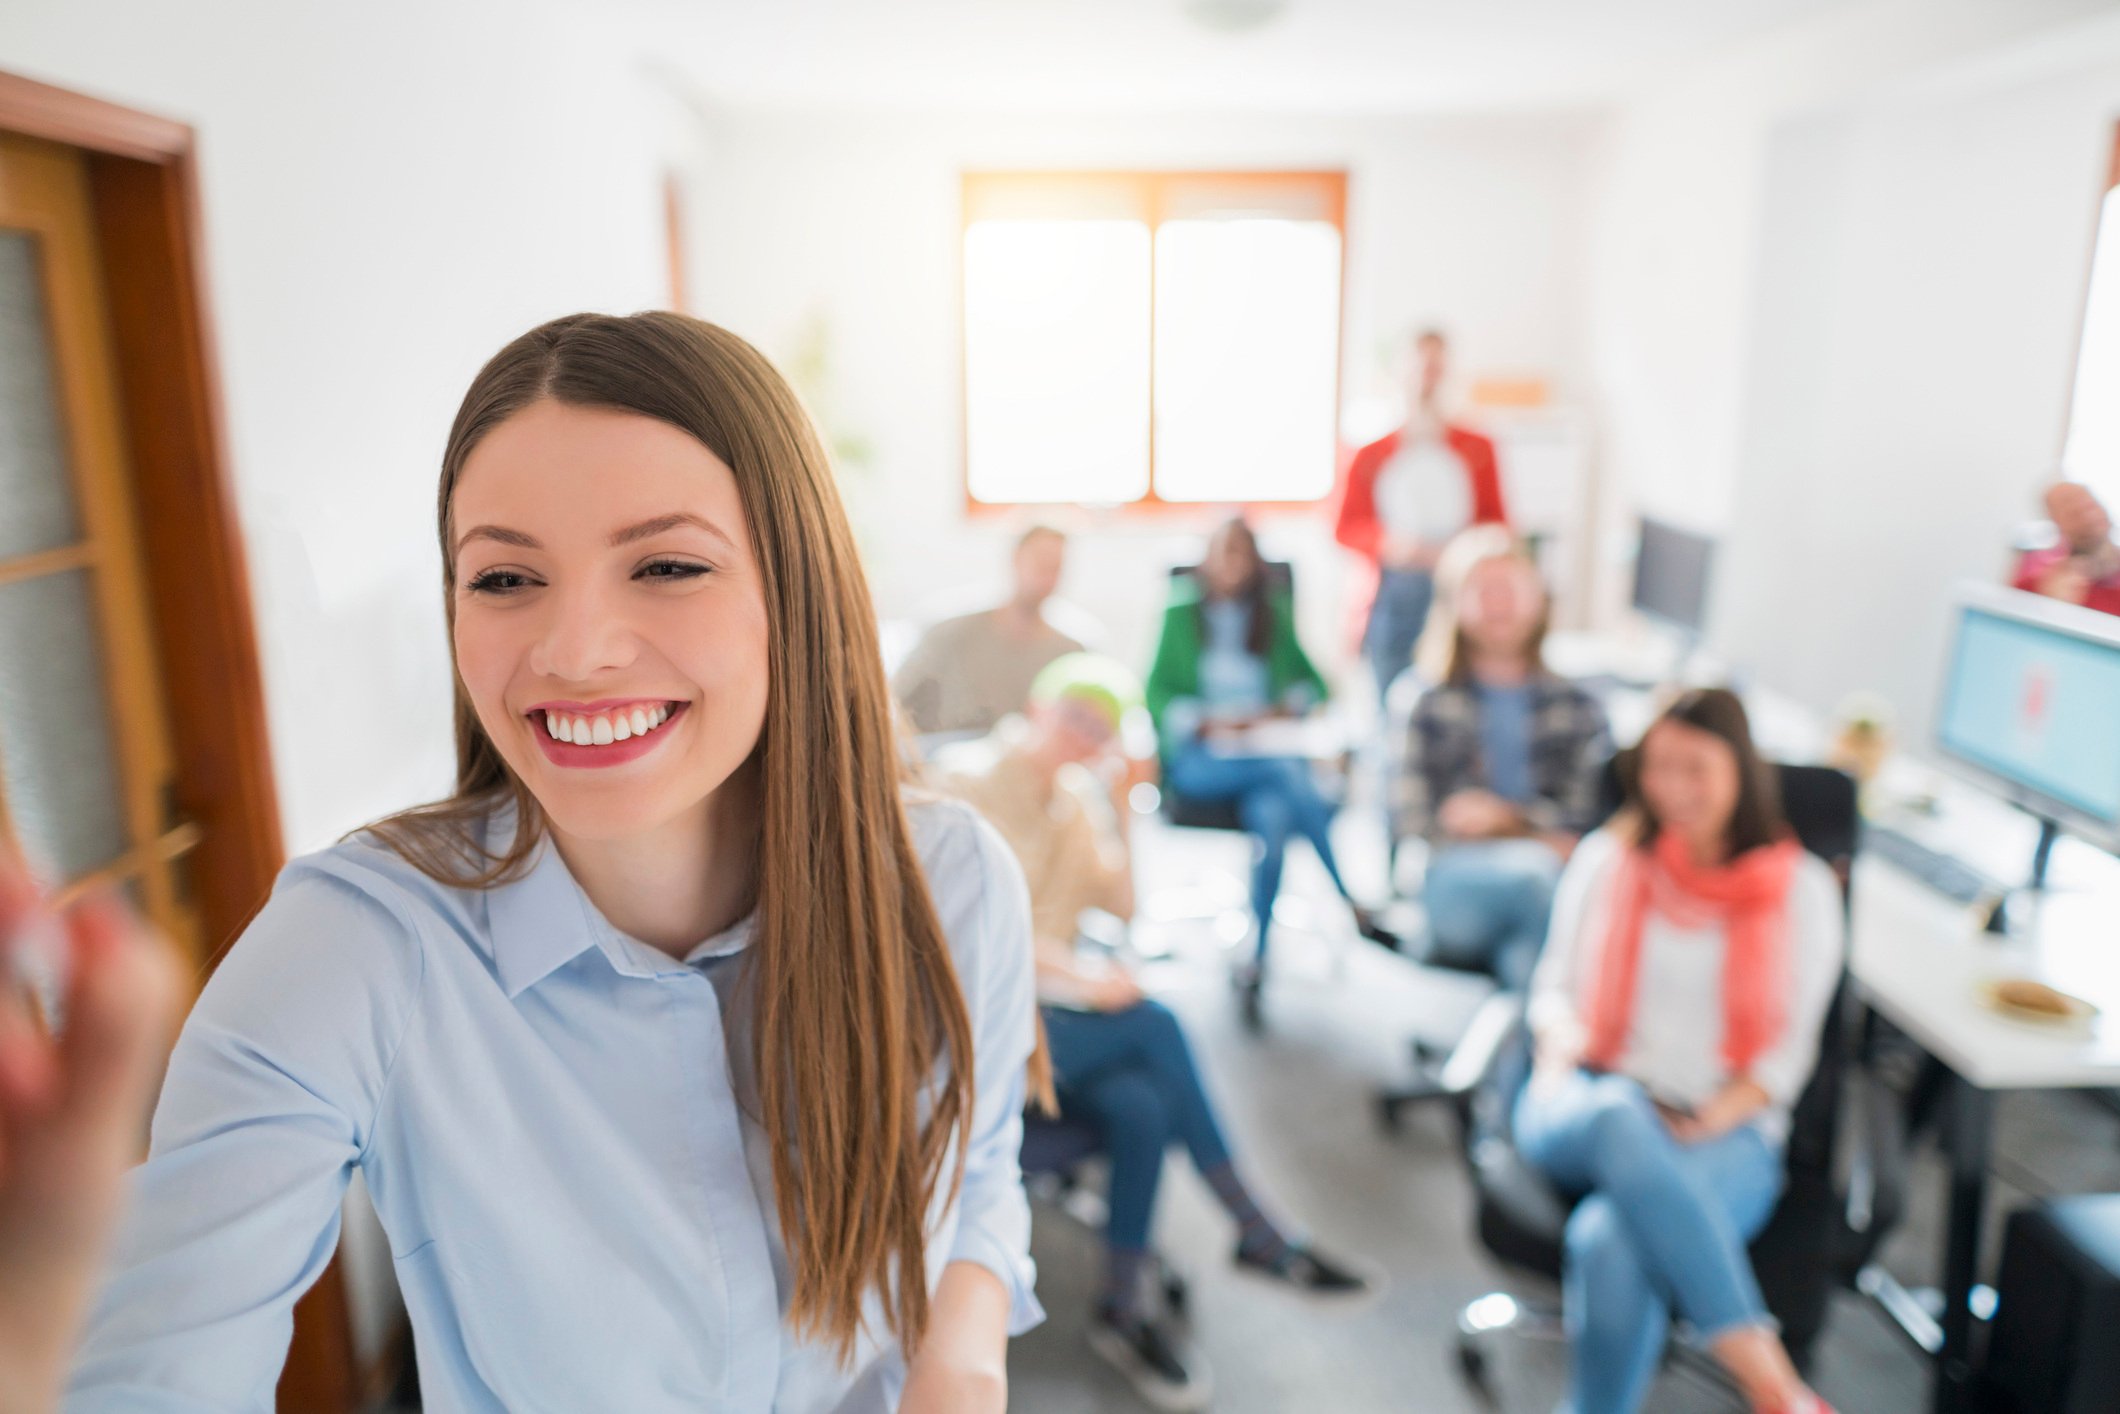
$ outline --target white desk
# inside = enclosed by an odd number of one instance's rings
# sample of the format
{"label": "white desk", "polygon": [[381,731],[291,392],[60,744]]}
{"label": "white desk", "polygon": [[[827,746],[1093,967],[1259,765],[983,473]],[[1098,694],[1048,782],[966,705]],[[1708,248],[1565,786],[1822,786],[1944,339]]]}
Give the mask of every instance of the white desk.
{"label": "white desk", "polygon": [[[1949,1171],[1942,1292],[1943,1318],[1933,1343],[1937,1372],[1932,1408],[1940,1414],[1956,1414],[1970,1405],[1971,1301],[1980,1266],[1981,1217],[1986,1203],[1995,1099],[2005,1091],[2120,1086],[2120,861],[2064,836],[2055,846],[2045,894],[2015,896],[2009,935],[1987,933],[1970,911],[1886,862],[1858,860],[1852,894],[1850,969],[1867,1004],[1919,1044],[1954,1076],[1943,1140]],[[1932,817],[1882,811],[1885,822],[2003,882],[2027,875],[2036,829],[2030,819],[1978,791],[1903,760],[1884,773],[1887,793],[1914,785],[1939,800]],[[1981,983],[2007,975],[2033,978],[2092,1002],[2101,1012],[2086,1029],[2049,1028],[2000,1016],[1980,1000]]]}
{"label": "white desk", "polygon": [[[1869,1004],[1965,1081],[1987,1091],[2120,1086],[2120,913],[2109,894],[2061,892],[2044,899],[2024,935],[2000,936],[1983,932],[1970,912],[1889,864],[1861,859],[1855,869],[1849,967]],[[2103,1010],[2087,1029],[2055,1029],[2009,1019],[1988,1008],[1978,996],[1981,982],[2005,976],[2030,977],[2090,1001]]]}

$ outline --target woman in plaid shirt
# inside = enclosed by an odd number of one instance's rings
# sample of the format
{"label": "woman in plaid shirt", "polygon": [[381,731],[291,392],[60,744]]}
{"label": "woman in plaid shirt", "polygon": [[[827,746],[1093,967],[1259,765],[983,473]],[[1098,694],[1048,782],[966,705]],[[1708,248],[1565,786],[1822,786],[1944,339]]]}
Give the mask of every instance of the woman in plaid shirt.
{"label": "woman in plaid shirt", "polygon": [[1593,821],[1598,774],[1612,749],[1605,712],[1587,692],[1547,670],[1541,654],[1549,610],[1548,592],[1534,564],[1507,530],[1483,525],[1456,537],[1438,565],[1439,598],[1422,640],[1419,664],[1429,684],[1413,706],[1393,774],[1394,832],[1401,838],[1422,837],[1430,848],[1423,893],[1429,928],[1429,955],[1491,974],[1512,990],[1525,988],[1544,938],[1555,883],[1566,856]]}

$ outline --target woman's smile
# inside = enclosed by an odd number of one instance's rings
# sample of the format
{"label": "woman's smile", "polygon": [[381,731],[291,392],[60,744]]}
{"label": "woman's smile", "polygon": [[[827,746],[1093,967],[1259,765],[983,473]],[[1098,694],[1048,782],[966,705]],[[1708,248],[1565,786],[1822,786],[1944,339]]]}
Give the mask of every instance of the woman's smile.
{"label": "woman's smile", "polygon": [[614,766],[635,760],[654,750],[672,730],[671,724],[687,712],[689,702],[654,699],[607,699],[594,703],[553,702],[541,704],[524,714],[545,757],[555,765],[566,767]]}

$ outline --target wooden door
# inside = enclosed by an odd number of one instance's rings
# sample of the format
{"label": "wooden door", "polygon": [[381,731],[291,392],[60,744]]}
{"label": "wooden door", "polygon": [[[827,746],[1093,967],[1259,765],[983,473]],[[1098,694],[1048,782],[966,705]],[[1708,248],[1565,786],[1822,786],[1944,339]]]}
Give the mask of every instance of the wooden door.
{"label": "wooden door", "polygon": [[184,882],[184,858],[200,842],[199,828],[178,818],[167,697],[151,628],[85,160],[78,150],[37,140],[0,134],[0,826],[19,840],[67,898],[98,882],[116,885],[182,949],[190,977],[205,959],[199,923]]}
{"label": "wooden door", "polygon": [[[102,880],[118,885],[188,957],[187,974],[200,981],[265,899],[283,856],[242,540],[226,455],[204,266],[193,131],[179,122],[0,72],[0,821],[76,893]],[[298,1304],[278,1407],[307,1414],[352,1410],[361,1400],[343,1283],[336,1259]]]}

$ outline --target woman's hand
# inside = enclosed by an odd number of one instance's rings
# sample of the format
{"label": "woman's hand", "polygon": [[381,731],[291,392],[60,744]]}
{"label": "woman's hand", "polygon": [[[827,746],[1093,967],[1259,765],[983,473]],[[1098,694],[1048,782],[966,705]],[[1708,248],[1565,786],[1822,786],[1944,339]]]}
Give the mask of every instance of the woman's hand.
{"label": "woman's hand", "polygon": [[948,1263],[934,1295],[927,1335],[910,1362],[898,1414],[1005,1414],[1007,1406],[1006,1350],[1009,1297],[999,1277],[985,1267],[966,1261]]}
{"label": "woman's hand", "polygon": [[[0,1386],[25,1409],[56,1408],[75,1339],[91,1298],[104,1250],[119,1211],[125,1170],[139,1158],[146,1117],[164,1058],[181,988],[169,948],[122,906],[108,897],[83,901],[63,919],[67,952],[63,1031],[54,1038],[11,990],[0,994]],[[28,928],[41,906],[28,873],[12,853],[0,849],[0,954],[28,945]],[[0,980],[10,971],[0,956]]]}
{"label": "woman's hand", "polygon": [[1122,968],[1114,967],[1090,978],[1087,982],[1087,1000],[1097,1011],[1109,1013],[1128,1010],[1145,999],[1145,994],[1131,973]]}
{"label": "woman's hand", "polygon": [[1490,791],[1478,788],[1469,788],[1452,793],[1442,803],[1437,812],[1437,821],[1445,832],[1460,839],[1485,839],[1520,833],[1524,819],[1516,806]]}
{"label": "woman's hand", "polygon": [[1694,1110],[1690,1116],[1674,1115],[1666,1118],[1673,1135],[1682,1144],[1698,1144],[1732,1132],[1755,1116],[1772,1101],[1764,1089],[1748,1077],[1738,1077],[1727,1084]]}
{"label": "woman's hand", "polygon": [[1580,1068],[1584,1052],[1583,1040],[1573,1027],[1552,1026],[1538,1035],[1534,1044],[1532,1085],[1543,1093],[1564,1082]]}

